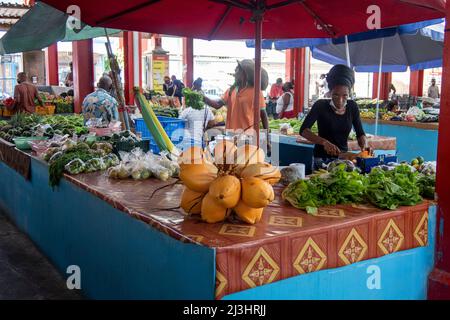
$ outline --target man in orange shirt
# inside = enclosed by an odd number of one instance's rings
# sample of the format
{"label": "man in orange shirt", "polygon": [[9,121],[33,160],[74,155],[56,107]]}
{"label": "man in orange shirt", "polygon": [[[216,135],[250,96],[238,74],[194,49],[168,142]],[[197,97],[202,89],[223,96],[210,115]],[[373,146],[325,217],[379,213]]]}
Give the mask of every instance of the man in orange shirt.
{"label": "man in orange shirt", "polygon": [[[253,101],[254,95],[254,71],[255,65],[253,60],[247,59],[239,61],[235,71],[235,84],[230,87],[224,94],[220,100],[215,101],[205,97],[205,102],[212,107],[218,109],[225,105],[227,108],[227,113],[226,128],[227,132],[241,133],[244,132],[250,133],[254,126],[254,105]],[[257,107],[261,109],[260,116],[264,129],[268,130],[269,126],[268,119],[265,107],[265,100],[262,91],[260,91],[260,96]],[[264,90],[268,84],[268,76],[266,71],[262,68],[261,77],[261,89]]]}
{"label": "man in orange shirt", "polygon": [[272,84],[269,94],[269,102],[267,108],[267,113],[268,115],[272,115],[276,119],[278,115],[276,112],[276,107],[278,98],[283,95],[283,80],[279,77],[276,81],[276,83]]}
{"label": "man in orange shirt", "polygon": [[18,112],[23,112],[34,113],[35,109],[35,105],[34,101],[36,98],[41,106],[44,105],[39,95],[36,87],[32,84],[27,81],[28,79],[26,72],[20,72],[17,76],[17,80],[18,84],[16,85],[14,90],[15,110]]}

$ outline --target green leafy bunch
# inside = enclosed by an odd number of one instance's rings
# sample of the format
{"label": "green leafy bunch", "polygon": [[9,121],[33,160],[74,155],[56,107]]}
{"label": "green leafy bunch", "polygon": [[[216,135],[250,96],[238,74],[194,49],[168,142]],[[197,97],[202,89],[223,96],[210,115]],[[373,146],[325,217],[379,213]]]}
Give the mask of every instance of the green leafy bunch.
{"label": "green leafy bunch", "polygon": [[183,88],[182,92],[185,98],[185,102],[186,106],[191,107],[194,109],[200,110],[204,108],[204,106],[203,95],[200,93],[192,90],[188,88]]}

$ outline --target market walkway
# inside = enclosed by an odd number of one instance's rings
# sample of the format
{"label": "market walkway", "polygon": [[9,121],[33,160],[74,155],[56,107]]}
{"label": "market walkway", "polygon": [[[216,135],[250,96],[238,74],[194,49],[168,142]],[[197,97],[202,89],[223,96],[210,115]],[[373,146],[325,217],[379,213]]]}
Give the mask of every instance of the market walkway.
{"label": "market walkway", "polygon": [[30,239],[16,228],[6,216],[0,210],[0,300],[11,299],[28,299],[32,300],[55,299],[82,299],[82,297],[78,292],[67,289],[65,280],[51,264],[46,257],[41,254]]}

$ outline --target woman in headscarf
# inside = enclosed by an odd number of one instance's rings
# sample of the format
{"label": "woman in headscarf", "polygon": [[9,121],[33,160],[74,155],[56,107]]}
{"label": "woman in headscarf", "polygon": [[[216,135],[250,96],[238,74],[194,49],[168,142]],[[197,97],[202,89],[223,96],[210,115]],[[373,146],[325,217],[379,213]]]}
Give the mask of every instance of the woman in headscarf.
{"label": "woman in headscarf", "polygon": [[[353,126],[361,149],[364,150],[366,143],[366,137],[363,129],[357,104],[353,100],[349,100],[355,80],[354,71],[345,65],[335,65],[329,72],[327,76],[327,81],[331,96],[331,99],[321,99],[315,102],[300,128],[300,134],[307,139],[315,144],[314,151],[314,170],[321,169],[322,164],[326,164],[337,158],[340,154],[348,151],[348,146],[347,142]],[[313,133],[310,128],[317,122],[318,128],[318,135]]]}

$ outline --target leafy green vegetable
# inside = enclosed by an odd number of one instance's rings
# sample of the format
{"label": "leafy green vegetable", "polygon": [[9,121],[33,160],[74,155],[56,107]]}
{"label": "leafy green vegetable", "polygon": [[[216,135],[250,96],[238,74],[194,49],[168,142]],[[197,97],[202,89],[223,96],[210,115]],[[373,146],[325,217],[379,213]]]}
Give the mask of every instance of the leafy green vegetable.
{"label": "leafy green vegetable", "polygon": [[186,106],[191,107],[194,109],[200,110],[204,108],[203,95],[200,93],[192,90],[188,88],[183,88],[182,92],[185,98],[185,102]]}
{"label": "leafy green vegetable", "polygon": [[317,213],[317,209],[321,206],[351,203],[364,203],[369,202],[380,208],[393,210],[402,205],[409,206],[419,204],[422,200],[421,195],[428,197],[434,197],[434,180],[432,176],[419,176],[418,172],[413,172],[410,166],[406,165],[400,165],[389,171],[385,171],[380,168],[374,168],[369,175],[366,176],[355,171],[347,172],[345,164],[339,164],[329,173],[313,176],[308,180],[299,180],[289,185],[282,193],[282,197],[295,207],[301,209],[306,209],[308,213],[313,215]]}
{"label": "leafy green vegetable", "polygon": [[329,173],[312,177],[308,180],[299,180],[289,185],[282,193],[282,197],[289,202],[295,207],[302,209],[307,209],[308,212],[313,212],[315,208],[326,205],[331,205],[362,202],[364,200],[366,187],[366,177],[356,172],[347,172],[345,164],[340,164]]}
{"label": "leafy green vegetable", "polygon": [[421,196],[428,199],[434,200],[435,196],[435,189],[436,177],[434,174],[430,175],[420,174],[419,177],[418,182]]}
{"label": "leafy green vegetable", "polygon": [[410,166],[406,165],[400,165],[389,171],[385,171],[379,168],[374,168],[368,176],[369,182],[368,187],[366,192],[368,200],[373,204],[380,208],[393,210],[402,205],[410,206],[411,205],[415,205],[421,202],[420,190],[418,182],[418,173],[411,170]]}

